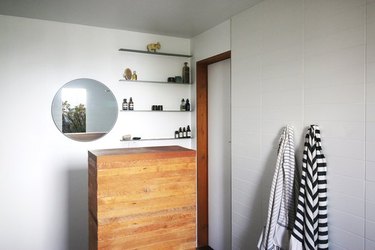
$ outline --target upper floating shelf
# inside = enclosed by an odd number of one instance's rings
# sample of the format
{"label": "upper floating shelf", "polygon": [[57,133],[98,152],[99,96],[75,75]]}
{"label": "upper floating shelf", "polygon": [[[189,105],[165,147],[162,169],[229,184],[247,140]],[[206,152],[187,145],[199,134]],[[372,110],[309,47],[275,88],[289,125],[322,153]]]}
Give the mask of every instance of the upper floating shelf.
{"label": "upper floating shelf", "polygon": [[191,85],[191,83],[185,83],[169,82],[163,81],[147,80],[130,80],[120,79],[119,81],[123,82],[132,83],[150,83],[167,84],[184,85]]}
{"label": "upper floating shelf", "polygon": [[179,57],[189,58],[193,56],[192,55],[180,54],[168,53],[156,52],[152,52],[140,50],[127,49],[121,48],[120,47],[119,51],[131,52],[136,53],[140,53],[154,55],[168,56]]}

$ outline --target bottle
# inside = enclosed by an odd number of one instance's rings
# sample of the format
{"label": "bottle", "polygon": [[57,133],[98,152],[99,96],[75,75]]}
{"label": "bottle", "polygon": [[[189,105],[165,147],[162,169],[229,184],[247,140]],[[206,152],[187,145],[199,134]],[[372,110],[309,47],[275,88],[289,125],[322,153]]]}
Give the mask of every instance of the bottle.
{"label": "bottle", "polygon": [[131,77],[131,80],[135,80],[136,81],[137,80],[137,76],[136,71],[133,71],[133,73]]}
{"label": "bottle", "polygon": [[178,132],[176,129],[174,138],[177,139],[179,138],[179,130]]}
{"label": "bottle", "polygon": [[183,131],[183,138],[186,138],[187,137],[186,128],[184,126]]}
{"label": "bottle", "polygon": [[188,124],[186,132],[186,136],[187,138],[191,138],[191,130],[189,125]]}
{"label": "bottle", "polygon": [[181,126],[179,129],[179,138],[183,138],[183,132]]}
{"label": "bottle", "polygon": [[185,83],[189,83],[190,79],[189,78],[190,74],[190,70],[188,66],[186,65],[189,63],[185,62],[182,70],[182,82]]}
{"label": "bottle", "polygon": [[131,96],[130,98],[128,108],[130,110],[134,110],[134,103]]}
{"label": "bottle", "polygon": [[123,99],[122,108],[124,110],[128,110],[128,106],[127,99]]}
{"label": "bottle", "polygon": [[183,98],[181,101],[180,107],[180,111],[185,111],[185,101]]}
{"label": "bottle", "polygon": [[186,111],[190,111],[190,104],[189,99],[186,99],[185,108]]}

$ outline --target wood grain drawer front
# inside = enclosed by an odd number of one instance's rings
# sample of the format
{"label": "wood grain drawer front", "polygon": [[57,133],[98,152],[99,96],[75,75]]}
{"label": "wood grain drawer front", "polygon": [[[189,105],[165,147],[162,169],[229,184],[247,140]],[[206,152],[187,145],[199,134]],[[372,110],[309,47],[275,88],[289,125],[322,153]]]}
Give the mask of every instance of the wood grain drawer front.
{"label": "wood grain drawer front", "polygon": [[90,249],[195,249],[196,245],[196,162],[194,150],[175,147],[139,148],[138,154],[136,149],[130,149],[131,153],[123,149],[124,155],[117,149],[113,152],[106,149],[105,153],[96,151],[89,153],[89,217]]}

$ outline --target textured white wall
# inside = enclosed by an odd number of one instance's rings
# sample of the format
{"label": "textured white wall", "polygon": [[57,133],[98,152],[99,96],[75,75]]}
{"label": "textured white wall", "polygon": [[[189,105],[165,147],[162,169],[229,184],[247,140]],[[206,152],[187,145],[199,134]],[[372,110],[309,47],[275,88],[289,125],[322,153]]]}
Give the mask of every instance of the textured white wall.
{"label": "textured white wall", "polygon": [[277,142],[280,129],[287,124],[295,125],[299,163],[301,160],[302,143],[306,128],[309,124],[320,124],[323,150],[327,158],[328,170],[329,223],[330,235],[330,249],[375,249],[374,182],[374,137],[372,132],[374,123],[374,75],[375,13],[374,1],[358,0],[337,1],[295,0],[287,0],[277,1],[267,0],[232,18],[232,171],[233,249],[254,249],[265,220],[272,174],[274,170]]}
{"label": "textured white wall", "polygon": [[367,0],[367,23],[366,38],[367,36],[366,59],[366,118],[366,171],[365,169],[366,177],[365,197],[366,201],[366,226],[365,230],[366,244],[366,250],[371,249],[375,249],[375,175],[375,135],[374,131],[375,125],[375,0]]}
{"label": "textured white wall", "polygon": [[190,121],[190,114],[170,113],[156,114],[140,113],[119,113],[118,120],[113,130],[103,138],[89,143],[76,142],[68,139],[58,131],[51,117],[51,105],[54,95],[63,84],[71,80],[82,77],[95,79],[105,84],[112,90],[120,105],[123,98],[134,96],[136,108],[142,105],[149,107],[157,102],[175,108],[179,106],[180,100],[190,94],[190,86],[168,87],[149,84],[139,85],[127,85],[119,83],[124,68],[129,67],[137,70],[139,79],[150,79],[161,80],[168,76],[181,74],[184,58],[179,61],[150,57],[118,52],[121,47],[144,49],[146,44],[150,42],[160,41],[163,51],[190,54],[190,41],[185,39],[76,25],[4,16],[0,16],[0,82],[1,86],[0,97],[1,132],[0,149],[0,195],[1,199],[0,214],[0,248],[16,250],[65,249],[88,249],[87,164],[87,150],[91,149],[164,144],[178,144],[189,147],[190,141],[183,141],[120,143],[120,136],[130,132],[134,134],[150,130],[140,136],[172,136],[176,126],[186,126]]}
{"label": "textured white wall", "polygon": [[254,249],[264,223],[267,209],[269,193],[276,157],[278,135],[282,127],[288,123],[295,126],[297,135],[301,135],[301,130],[303,126],[303,62],[302,58],[303,40],[303,6],[301,1],[296,1],[292,4],[288,4],[284,1],[271,1],[262,3],[232,18],[232,237],[233,249]]}

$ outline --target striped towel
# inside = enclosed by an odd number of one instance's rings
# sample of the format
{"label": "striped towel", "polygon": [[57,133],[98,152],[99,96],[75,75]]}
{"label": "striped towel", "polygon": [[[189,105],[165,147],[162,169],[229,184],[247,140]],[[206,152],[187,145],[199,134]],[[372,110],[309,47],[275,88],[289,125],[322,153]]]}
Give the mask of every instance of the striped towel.
{"label": "striped towel", "polygon": [[279,144],[276,167],[271,187],[269,202],[267,221],[259,240],[258,245],[258,249],[264,250],[275,249],[287,249],[289,245],[290,233],[292,229],[295,216],[296,202],[295,202],[298,180],[294,179],[299,177],[298,173],[296,174],[295,162],[294,139],[293,127],[288,126],[283,129]]}
{"label": "striped towel", "polygon": [[297,250],[301,249],[312,250],[319,250],[328,249],[328,229],[327,206],[327,187],[326,173],[327,169],[325,157],[322,152],[321,144],[320,131],[318,125],[311,125],[306,135],[303,156],[302,176],[298,200],[298,204],[296,218],[290,242],[290,250]]}

